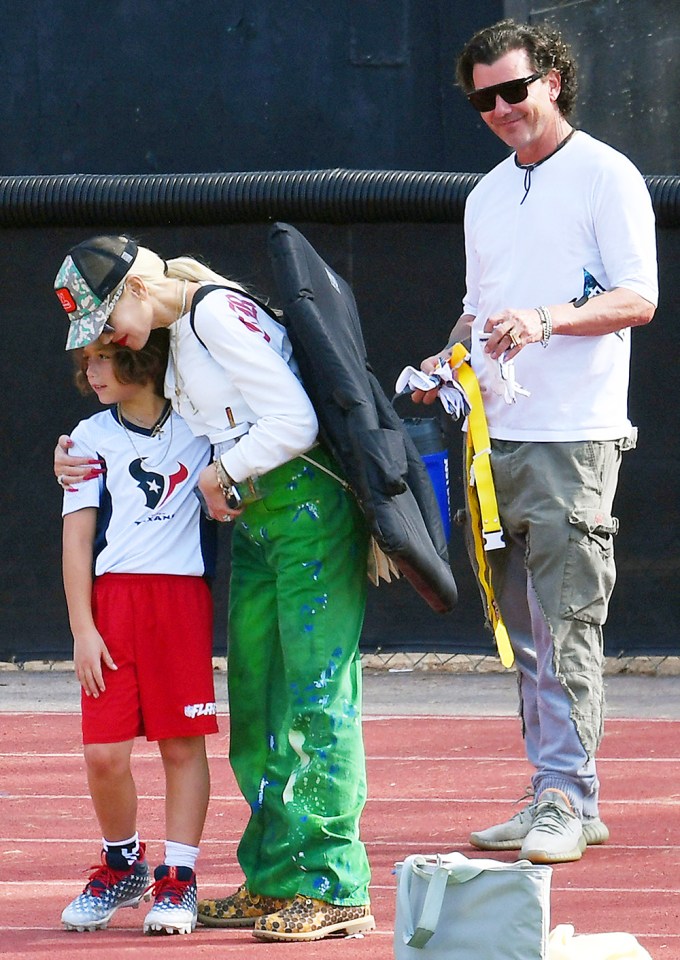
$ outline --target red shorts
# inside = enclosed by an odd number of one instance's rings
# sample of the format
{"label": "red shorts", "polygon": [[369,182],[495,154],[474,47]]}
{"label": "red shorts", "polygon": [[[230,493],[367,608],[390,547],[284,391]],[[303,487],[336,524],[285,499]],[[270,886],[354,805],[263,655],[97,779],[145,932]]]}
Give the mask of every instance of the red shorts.
{"label": "red shorts", "polygon": [[105,574],[95,580],[92,601],[94,620],[118,669],[103,669],[106,690],[97,698],[81,695],[83,743],[119,743],[144,735],[149,740],[199,736],[218,731],[212,665],[212,600],[207,583],[200,577],[147,574]]}

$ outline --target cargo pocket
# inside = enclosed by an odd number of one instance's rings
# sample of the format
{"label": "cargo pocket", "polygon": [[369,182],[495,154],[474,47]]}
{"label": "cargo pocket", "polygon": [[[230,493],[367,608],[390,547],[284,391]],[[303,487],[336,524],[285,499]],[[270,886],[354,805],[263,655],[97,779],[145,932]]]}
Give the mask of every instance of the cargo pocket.
{"label": "cargo pocket", "polygon": [[581,509],[573,512],[568,519],[570,526],[561,597],[561,616],[566,619],[574,619],[598,625],[605,623],[610,597],[614,586],[616,575],[614,560],[613,538],[618,530],[618,520],[597,509]]}

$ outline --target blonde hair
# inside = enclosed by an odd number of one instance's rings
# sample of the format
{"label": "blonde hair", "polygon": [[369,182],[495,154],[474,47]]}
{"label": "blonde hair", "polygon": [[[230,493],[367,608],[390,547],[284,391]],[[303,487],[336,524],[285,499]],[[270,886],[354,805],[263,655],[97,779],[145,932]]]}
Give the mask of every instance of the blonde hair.
{"label": "blonde hair", "polygon": [[157,254],[148,248],[139,245],[136,257],[128,273],[122,282],[124,284],[129,276],[137,276],[150,288],[158,287],[167,278],[200,282],[205,281],[221,285],[225,284],[247,292],[242,285],[216,272],[193,257],[181,256],[165,261]]}

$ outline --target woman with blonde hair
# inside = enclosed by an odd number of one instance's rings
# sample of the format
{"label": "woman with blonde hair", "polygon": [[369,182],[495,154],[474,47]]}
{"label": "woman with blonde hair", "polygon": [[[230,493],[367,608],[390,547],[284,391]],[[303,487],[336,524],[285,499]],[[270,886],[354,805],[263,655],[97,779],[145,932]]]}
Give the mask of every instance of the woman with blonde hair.
{"label": "woman with blonde hair", "polygon": [[[359,818],[367,796],[361,722],[361,682],[358,646],[365,606],[368,532],[362,515],[329,453],[317,442],[317,417],[299,378],[287,333],[269,308],[234,283],[187,256],[167,261],[127,237],[97,237],[70,250],[57,276],[54,289],[70,320],[67,350],[101,337],[138,351],[155,328],[168,328],[171,349],[164,392],[195,434],[209,437],[216,458],[200,473],[198,485],[210,516],[233,525],[229,623],[228,678],[230,709],[230,761],[241,791],[250,808],[250,817],[237,851],[246,881],[233,895],[199,902],[198,921],[210,926],[250,927],[259,939],[307,940],[374,929],[367,892],[370,875],[364,844],[359,840]],[[80,481],[89,468],[61,452],[55,466],[63,484]]]}

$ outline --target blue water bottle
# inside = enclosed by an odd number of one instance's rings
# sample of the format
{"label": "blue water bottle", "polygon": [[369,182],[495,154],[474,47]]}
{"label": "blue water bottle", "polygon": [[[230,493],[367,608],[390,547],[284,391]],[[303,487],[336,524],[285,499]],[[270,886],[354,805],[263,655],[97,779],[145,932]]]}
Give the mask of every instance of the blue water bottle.
{"label": "blue water bottle", "polygon": [[414,443],[426,467],[434,489],[442,520],[445,535],[447,542],[450,536],[451,522],[449,495],[449,473],[448,452],[446,447],[442,428],[436,418],[406,418],[401,420]]}

